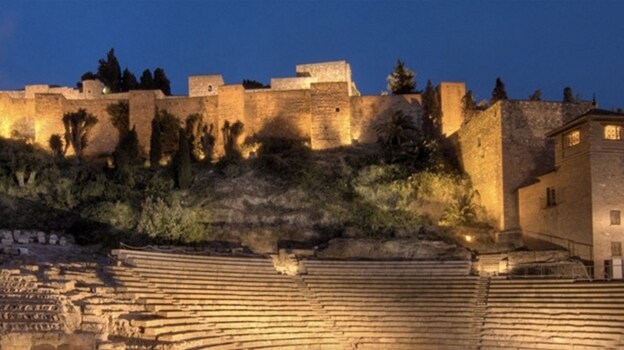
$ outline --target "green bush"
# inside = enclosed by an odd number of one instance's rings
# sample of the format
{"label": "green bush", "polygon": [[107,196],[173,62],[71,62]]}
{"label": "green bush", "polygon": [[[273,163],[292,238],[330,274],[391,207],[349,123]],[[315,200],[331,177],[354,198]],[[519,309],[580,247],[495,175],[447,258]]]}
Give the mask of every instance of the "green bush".
{"label": "green bush", "polygon": [[136,211],[129,203],[123,202],[111,202],[101,201],[93,204],[82,210],[81,215],[82,218],[106,224],[123,231],[131,231],[137,226],[137,215]]}
{"label": "green bush", "polygon": [[177,241],[187,243],[202,241],[207,237],[205,227],[199,222],[197,213],[191,208],[186,208],[182,206],[179,200],[173,199],[170,204],[161,198],[146,197],[141,206],[141,213],[138,221],[137,230],[141,233],[146,234],[150,237],[165,241]]}

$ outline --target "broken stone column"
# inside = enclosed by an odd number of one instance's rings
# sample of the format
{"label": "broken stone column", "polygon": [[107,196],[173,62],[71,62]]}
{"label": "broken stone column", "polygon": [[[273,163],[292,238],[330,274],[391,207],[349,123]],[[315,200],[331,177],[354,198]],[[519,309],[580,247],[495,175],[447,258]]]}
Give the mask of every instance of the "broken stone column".
{"label": "broken stone column", "polygon": [[58,236],[55,234],[53,233],[49,235],[48,243],[51,245],[56,245],[58,241]]}

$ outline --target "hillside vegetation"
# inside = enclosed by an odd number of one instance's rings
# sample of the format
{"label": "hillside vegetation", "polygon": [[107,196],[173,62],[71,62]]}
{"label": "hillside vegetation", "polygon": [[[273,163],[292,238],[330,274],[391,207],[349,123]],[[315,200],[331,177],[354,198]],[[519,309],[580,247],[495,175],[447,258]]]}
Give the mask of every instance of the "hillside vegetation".
{"label": "hillside vegetation", "polygon": [[3,218],[3,228],[61,230],[71,233],[82,243],[99,242],[115,245],[121,240],[135,244],[158,243],[200,244],[206,241],[223,241],[243,244],[257,251],[273,251],[279,242],[298,242],[319,244],[335,237],[370,237],[374,238],[411,237],[426,239],[448,239],[445,227],[479,224],[479,208],[472,201],[470,184],[463,176],[442,166],[389,161],[386,152],[378,145],[314,152],[297,142],[273,142],[271,147],[266,146],[252,159],[225,158],[215,164],[198,162],[192,165],[193,182],[187,190],[176,189],[174,168],[151,168],[136,164],[124,176],[107,165],[106,159],[87,159],[80,164],[60,157],[54,157],[35,146],[4,139],[0,141],[0,214]]}

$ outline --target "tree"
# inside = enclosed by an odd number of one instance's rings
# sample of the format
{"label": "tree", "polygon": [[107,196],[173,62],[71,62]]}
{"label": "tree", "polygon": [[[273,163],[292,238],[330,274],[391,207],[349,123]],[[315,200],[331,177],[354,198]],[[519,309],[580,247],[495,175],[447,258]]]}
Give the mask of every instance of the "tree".
{"label": "tree", "polygon": [[572,103],[576,102],[576,100],[573,94],[572,88],[568,86],[569,87],[565,87],[563,91],[563,102],[566,103]]}
{"label": "tree", "polygon": [[430,80],[428,80],[427,85],[423,93],[422,100],[424,114],[422,122],[422,131],[426,139],[438,139],[441,135],[441,122],[442,114],[440,100],[438,92],[434,89]]}
{"label": "tree", "polygon": [[206,156],[202,142],[203,132],[204,134],[205,127],[202,116],[199,114],[192,114],[187,117],[186,122],[186,132],[188,136],[191,150],[191,153],[196,161],[202,161]]}
{"label": "tree", "polygon": [[159,164],[162,159],[168,158],[176,153],[178,149],[180,122],[174,115],[165,110],[158,110],[152,122],[152,133],[150,143],[150,162],[154,168]]}
{"label": "tree", "polygon": [[136,163],[140,158],[140,152],[138,138],[135,128],[132,128],[132,130],[128,131],[120,141],[113,153],[113,157],[115,165],[115,173],[118,180],[123,183],[128,184],[134,184],[134,174],[132,165]]}
{"label": "tree", "polygon": [[138,89],[139,85],[135,75],[127,68],[123,71],[121,79],[121,92],[125,92]]}
{"label": "tree", "polygon": [[242,134],[244,130],[244,125],[241,121],[237,121],[230,125],[229,121],[225,121],[222,131],[224,144],[225,158],[228,159],[237,159],[241,158],[241,154],[239,148],[239,138]]}
{"label": "tree", "polygon": [[115,104],[111,104],[107,106],[106,110],[110,117],[111,124],[118,130],[118,139],[121,141],[126,135],[130,129],[129,120],[129,103],[126,101],[121,101]]}
{"label": "tree", "polygon": [[106,60],[102,59],[99,60],[99,65],[97,73],[97,77],[104,85],[110,89],[110,92],[121,92],[121,71],[120,66],[116,57],[114,53],[114,48],[112,48],[107,54]]}
{"label": "tree", "polygon": [[139,87],[139,89],[144,90],[151,90],[155,89],[155,86],[154,79],[150,70],[149,69],[145,69],[142,74],[140,78]]}
{"label": "tree", "polygon": [[471,112],[477,109],[477,105],[473,94],[471,90],[468,90],[464,96],[462,98],[462,107],[464,114],[470,113]]}
{"label": "tree", "polygon": [[90,71],[86,71],[81,77],[81,81],[88,80],[94,80],[98,78],[97,75]]}
{"label": "tree", "polygon": [[190,153],[188,138],[187,138],[185,130],[181,128],[179,130],[179,144],[178,151],[175,158],[175,163],[176,185],[181,189],[185,189],[189,188],[192,182],[192,175]]}
{"label": "tree", "polygon": [[65,149],[64,147],[62,138],[60,134],[54,134],[50,137],[49,141],[49,145],[52,151],[55,158],[62,158],[65,154]]}
{"label": "tree", "polygon": [[159,116],[157,112],[152,120],[152,129],[150,141],[150,153],[149,151],[150,164],[152,168],[157,168],[159,165],[163,155],[162,148],[161,125]]}
{"label": "tree", "polygon": [[386,160],[391,163],[402,163],[414,165],[420,165],[427,156],[425,150],[426,146],[421,137],[420,132],[412,116],[406,115],[403,111],[399,110],[384,118],[381,123],[375,126],[375,130],[378,135],[378,141],[382,146]]}
{"label": "tree", "polygon": [[166,75],[164,70],[161,68],[156,68],[154,71],[153,81],[155,90],[156,89],[158,89],[162,91],[164,95],[170,96],[171,94],[170,82]]}
{"label": "tree", "polygon": [[537,89],[533,94],[529,96],[529,100],[532,101],[541,101],[541,93],[542,95],[541,89]]}
{"label": "tree", "polygon": [[508,99],[504,84],[500,77],[497,77],[496,81],[495,86],[492,92],[491,103],[492,104],[500,100],[506,100]]}
{"label": "tree", "polygon": [[70,145],[74,148],[75,153],[79,162],[82,160],[83,151],[88,145],[88,135],[93,126],[97,124],[98,120],[96,117],[89,113],[84,109],[79,109],[77,112],[67,113],[63,115],[63,122],[65,129],[65,149]]}
{"label": "tree", "polygon": [[259,89],[270,88],[270,85],[266,85],[258,81],[254,80],[250,80],[244,79],[242,82],[243,87],[246,89]]}
{"label": "tree", "polygon": [[388,89],[395,95],[415,93],[416,91],[415,73],[405,66],[404,61],[403,63],[399,58],[395,67],[392,73],[387,77],[388,85]]}

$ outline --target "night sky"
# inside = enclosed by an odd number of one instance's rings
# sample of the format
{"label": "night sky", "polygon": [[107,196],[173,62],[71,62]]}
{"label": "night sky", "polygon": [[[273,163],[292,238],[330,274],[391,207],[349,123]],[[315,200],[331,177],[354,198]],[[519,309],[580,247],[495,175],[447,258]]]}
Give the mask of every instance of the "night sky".
{"label": "night sky", "polygon": [[239,83],[244,79],[253,79],[268,83],[271,77],[293,77],[296,64],[346,59],[351,64],[354,80],[362,94],[378,94],[386,89],[386,78],[399,57],[417,74],[418,88],[423,88],[428,78],[436,84],[441,81],[465,81],[479,100],[489,98],[497,76],[502,77],[511,99],[525,99],[537,89],[541,89],[543,99],[561,101],[563,87],[570,86],[585,99],[591,99],[594,93],[601,108],[624,107],[624,1],[552,1],[546,2],[436,1],[104,1],[0,1],[0,90],[23,88],[27,84],[41,83],[74,86],[84,71],[97,71],[97,62],[113,46],[122,68],[128,67],[138,77],[145,68],[163,67],[171,81],[173,94],[187,94],[187,75],[221,73],[227,83]]}

